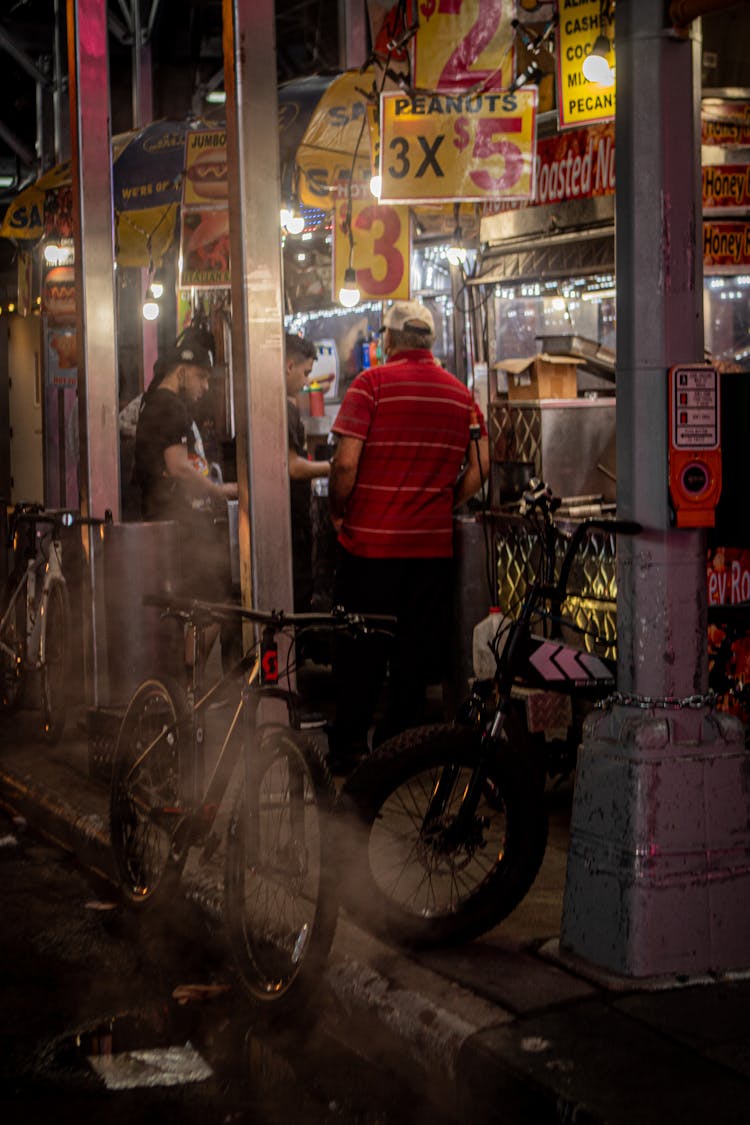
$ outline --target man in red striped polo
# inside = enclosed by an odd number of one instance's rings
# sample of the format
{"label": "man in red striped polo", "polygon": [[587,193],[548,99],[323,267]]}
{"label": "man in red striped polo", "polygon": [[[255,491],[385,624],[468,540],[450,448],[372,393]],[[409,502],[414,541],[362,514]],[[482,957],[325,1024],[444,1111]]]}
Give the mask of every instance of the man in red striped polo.
{"label": "man in red striped polo", "polygon": [[367,737],[388,664],[390,669],[386,709],[376,742],[421,721],[427,683],[440,680],[448,653],[452,579],[453,510],[477,492],[490,466],[485,422],[468,389],[436,361],[431,350],[435,335],[431,312],[418,301],[397,301],[384,316],[384,364],[361,371],[348,390],[332,428],[338,439],[329,485],[330,514],[338,534],[339,548],[333,601],[351,611],[395,614],[399,623],[392,643],[376,638],[341,639],[334,653],[337,714],[329,734],[332,766],[344,770],[367,749]]}

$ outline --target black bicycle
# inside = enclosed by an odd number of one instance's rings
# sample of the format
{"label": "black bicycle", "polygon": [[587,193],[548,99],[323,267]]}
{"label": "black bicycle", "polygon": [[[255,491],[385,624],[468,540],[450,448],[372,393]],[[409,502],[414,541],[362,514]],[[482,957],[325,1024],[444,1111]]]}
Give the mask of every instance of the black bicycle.
{"label": "black bicycle", "polygon": [[[373,931],[412,947],[458,942],[478,936],[505,918],[529,891],[541,865],[546,847],[547,819],[543,783],[546,765],[534,757],[526,716],[526,702],[518,696],[518,688],[582,697],[595,702],[611,692],[615,683],[615,662],[563,642],[560,627],[579,628],[561,617],[572,564],[586,536],[595,528],[614,533],[638,533],[639,525],[629,521],[591,518],[582,520],[568,540],[556,580],[544,570],[553,552],[543,549],[540,577],[529,585],[517,618],[500,617],[492,647],[497,672],[492,679],[475,681],[471,695],[456,722],[411,729],[382,744],[346,781],[340,800],[346,905]],[[540,519],[547,534],[558,502],[542,482],[533,481],[523,499],[522,514]]]}
{"label": "black bicycle", "polygon": [[[193,637],[193,689],[188,693],[171,678],[148,678],[136,689],[121,723],[113,759],[110,810],[111,842],[124,896],[131,905],[142,908],[164,901],[176,890],[190,849],[200,847],[205,861],[220,843],[213,829],[221,802],[232,780],[236,788],[227,830],[224,888],[224,925],[241,983],[253,1000],[282,1009],[299,1002],[316,986],[334,935],[339,903],[338,881],[330,819],[335,797],[333,781],[313,739],[301,733],[298,695],[280,686],[279,637],[287,634],[289,665],[295,641],[308,629],[344,630],[354,634],[387,627],[394,619],[348,614],[294,614],[249,610],[238,606],[169,598],[150,598],[146,601],[184,622]],[[259,634],[233,669],[205,691],[200,636],[205,626],[239,621],[254,626]],[[220,703],[228,707],[226,728],[212,775],[204,785],[204,745],[207,709]],[[259,721],[262,704],[283,709],[289,724]]]}

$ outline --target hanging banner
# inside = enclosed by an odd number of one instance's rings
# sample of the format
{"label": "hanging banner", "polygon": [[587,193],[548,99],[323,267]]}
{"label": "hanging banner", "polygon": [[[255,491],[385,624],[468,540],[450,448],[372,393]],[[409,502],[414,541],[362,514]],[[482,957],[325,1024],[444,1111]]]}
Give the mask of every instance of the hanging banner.
{"label": "hanging banner", "polygon": [[353,198],[351,202],[351,224],[353,249],[347,232],[349,205],[344,188],[335,210],[334,239],[334,264],[332,280],[334,301],[343,284],[345,271],[351,265],[355,270],[358,287],[363,300],[385,300],[408,299],[410,294],[409,264],[410,260],[410,221],[408,208],[375,202],[368,189],[360,188],[361,198]]}
{"label": "hanging banner", "polygon": [[230,253],[228,208],[219,209],[183,209],[181,227],[181,239],[180,248],[181,266],[179,284],[183,287],[210,288],[214,287],[227,288],[230,284]]}
{"label": "hanging banner", "polygon": [[729,147],[750,145],[750,100],[732,100],[716,98],[703,98],[701,105],[701,118],[702,144]]}
{"label": "hanging banner", "polygon": [[560,0],[557,39],[558,79],[558,116],[560,129],[610,120],[615,118],[615,87],[590,82],[583,74],[583,61],[591,52],[598,38],[602,35],[608,39],[610,48],[607,58],[610,67],[614,67],[614,20],[602,18],[600,0]]}
{"label": "hanging banner", "polygon": [[330,210],[334,204],[335,184],[350,178],[355,181],[371,175],[370,143],[368,133],[367,107],[370,102],[369,91],[374,89],[374,70],[348,71],[334,80],[322,96],[299,146],[296,156],[298,175],[297,194],[300,202],[305,206]]}
{"label": "hanging banner", "polygon": [[514,76],[514,4],[509,0],[409,0],[408,26],[419,25],[412,46],[413,64],[413,84],[416,88],[447,90],[477,88],[498,90],[510,87]]}
{"label": "hanging banner", "polygon": [[750,222],[716,222],[710,221],[703,224],[703,256],[704,266],[725,267],[725,272],[732,272],[740,268],[744,270],[750,266]]}
{"label": "hanging banner", "polygon": [[181,213],[180,250],[180,286],[201,288],[228,287],[230,283],[229,217],[228,212],[228,164],[225,128],[188,133],[185,143],[185,173],[183,183],[183,205]]}
{"label": "hanging banner", "polygon": [[402,93],[388,93],[381,96],[381,150],[380,155],[381,199],[396,202],[478,201],[488,199],[530,199],[533,194],[533,182],[537,93],[535,89],[522,89],[516,92],[484,93],[472,97],[467,93],[428,93],[410,97]]}
{"label": "hanging banner", "polygon": [[711,165],[702,167],[702,184],[703,204],[704,208],[746,208],[750,206],[750,165]]}
{"label": "hanging banner", "polygon": [[228,198],[228,165],[226,145],[226,129],[200,131],[188,134],[185,143],[185,174],[183,188],[183,207],[227,206]]}

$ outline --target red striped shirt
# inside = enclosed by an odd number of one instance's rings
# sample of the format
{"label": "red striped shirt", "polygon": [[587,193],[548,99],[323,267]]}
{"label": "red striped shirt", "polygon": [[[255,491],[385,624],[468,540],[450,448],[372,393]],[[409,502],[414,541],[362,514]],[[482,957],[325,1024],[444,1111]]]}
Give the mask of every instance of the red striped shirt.
{"label": "red striped shirt", "polygon": [[348,501],[339,540],[347,550],[358,556],[387,558],[426,557],[449,557],[452,553],[453,490],[469,444],[471,421],[478,421],[485,437],[484,419],[466,386],[436,362],[429,349],[401,351],[392,362],[360,372],[346,393],[332,428],[338,434],[364,441],[354,488]]}

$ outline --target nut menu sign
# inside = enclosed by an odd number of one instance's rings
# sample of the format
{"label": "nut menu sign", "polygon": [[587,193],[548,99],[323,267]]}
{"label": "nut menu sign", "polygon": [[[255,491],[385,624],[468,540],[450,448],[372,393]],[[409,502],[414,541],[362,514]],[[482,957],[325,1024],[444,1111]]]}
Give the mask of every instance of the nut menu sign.
{"label": "nut menu sign", "polygon": [[537,93],[536,88],[476,94],[461,91],[406,94],[399,91],[381,95],[380,173],[382,180],[381,199],[396,202],[478,201],[488,199],[521,200],[533,197]]}

